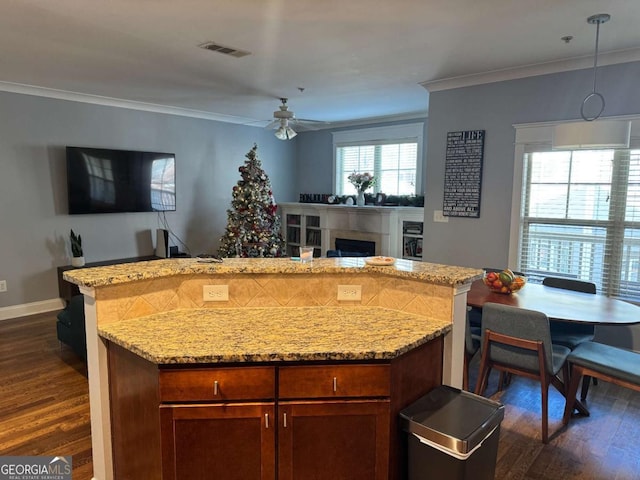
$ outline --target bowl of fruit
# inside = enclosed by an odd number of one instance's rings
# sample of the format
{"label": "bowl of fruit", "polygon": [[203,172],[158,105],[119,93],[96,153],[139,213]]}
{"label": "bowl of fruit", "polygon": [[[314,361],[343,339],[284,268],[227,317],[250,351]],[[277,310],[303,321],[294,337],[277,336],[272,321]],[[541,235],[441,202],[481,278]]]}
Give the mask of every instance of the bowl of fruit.
{"label": "bowl of fruit", "polygon": [[506,269],[498,272],[494,271],[485,271],[483,278],[483,281],[488,288],[493,292],[505,294],[509,294],[514,293],[523,288],[526,283],[526,277],[519,275],[508,269]]}

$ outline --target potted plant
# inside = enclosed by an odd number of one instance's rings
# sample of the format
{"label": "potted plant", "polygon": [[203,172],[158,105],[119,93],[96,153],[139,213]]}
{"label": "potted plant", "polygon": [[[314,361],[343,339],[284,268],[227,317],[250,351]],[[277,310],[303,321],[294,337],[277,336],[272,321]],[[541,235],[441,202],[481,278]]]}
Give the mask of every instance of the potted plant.
{"label": "potted plant", "polygon": [[72,254],[71,265],[75,267],[81,267],[85,265],[85,260],[83,255],[82,242],[81,235],[76,235],[71,228],[70,234],[70,238],[71,248]]}

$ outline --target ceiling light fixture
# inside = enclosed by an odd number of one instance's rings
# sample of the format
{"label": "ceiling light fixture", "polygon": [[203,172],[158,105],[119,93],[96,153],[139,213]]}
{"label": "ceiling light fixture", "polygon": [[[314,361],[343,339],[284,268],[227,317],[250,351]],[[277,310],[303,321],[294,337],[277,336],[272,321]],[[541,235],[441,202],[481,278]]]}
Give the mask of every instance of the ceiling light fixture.
{"label": "ceiling light fixture", "polygon": [[[580,111],[582,119],[590,123],[578,122],[563,123],[555,126],[553,132],[553,149],[568,149],[572,150],[580,149],[615,148],[629,148],[631,127],[631,121],[611,120],[601,120],[597,122],[591,123],[600,117],[605,107],[605,100],[602,94],[597,91],[597,67],[600,25],[610,20],[610,14],[596,14],[587,18],[587,23],[596,25],[596,36],[593,72],[593,91],[586,96],[582,102]],[[596,115],[589,115],[585,112],[587,104],[592,100],[599,102]]]}
{"label": "ceiling light fixture", "polygon": [[[597,67],[600,25],[610,20],[610,14],[597,14],[589,17],[588,16],[587,23],[596,25],[596,35],[595,50],[593,72],[593,91],[584,98],[581,107],[581,115],[584,120],[588,121],[592,121],[598,118],[602,113],[605,107],[605,100],[602,94],[597,91]],[[590,99],[599,99],[601,106],[597,113],[593,116],[588,116],[585,112],[585,106]]]}
{"label": "ceiling light fixture", "polygon": [[284,119],[280,119],[280,127],[276,131],[274,135],[281,140],[288,140],[293,138],[298,134],[288,125],[288,119],[282,118]]}

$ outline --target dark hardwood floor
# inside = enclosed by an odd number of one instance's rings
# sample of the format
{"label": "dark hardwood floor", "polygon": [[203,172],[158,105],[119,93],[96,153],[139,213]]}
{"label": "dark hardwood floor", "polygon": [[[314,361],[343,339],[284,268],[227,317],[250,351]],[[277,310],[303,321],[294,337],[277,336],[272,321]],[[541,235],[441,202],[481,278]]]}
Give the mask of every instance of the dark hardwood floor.
{"label": "dark hardwood floor", "polygon": [[[540,384],[516,376],[503,392],[496,392],[496,382],[493,376],[487,391],[492,398],[505,404],[505,418],[501,426],[496,479],[551,479],[556,480],[579,479],[616,480],[640,478],[640,394],[603,382],[591,387],[587,404],[591,411],[591,417],[574,417],[566,430],[562,428],[563,397],[551,387],[550,392],[549,420],[551,440],[544,446],[540,440]],[[85,365],[69,348],[59,345],[55,331],[55,314],[51,313],[0,322],[0,455],[71,455],[73,459],[73,480],[90,480],[92,468],[87,378]],[[475,385],[478,358],[471,363],[471,384]]]}
{"label": "dark hardwood floor", "polygon": [[61,347],[56,337],[55,322],[55,313],[51,313],[0,322],[0,455],[54,455],[73,456],[73,480],[90,480],[92,475],[90,420],[86,366],[67,346]]}
{"label": "dark hardwood floor", "polygon": [[[598,385],[591,385],[586,403],[590,411],[590,417],[574,415],[566,428],[561,424],[565,405],[564,397],[552,386],[549,390],[549,443],[545,446],[541,441],[541,392],[539,383],[522,377],[512,377],[511,383],[501,391],[497,391],[498,372],[493,372],[485,395],[505,405],[505,417],[501,425],[495,478],[502,480],[523,479],[584,480],[624,480],[640,479],[640,393],[598,380]],[[470,378],[471,389],[475,389],[479,359],[477,355],[471,363]]]}

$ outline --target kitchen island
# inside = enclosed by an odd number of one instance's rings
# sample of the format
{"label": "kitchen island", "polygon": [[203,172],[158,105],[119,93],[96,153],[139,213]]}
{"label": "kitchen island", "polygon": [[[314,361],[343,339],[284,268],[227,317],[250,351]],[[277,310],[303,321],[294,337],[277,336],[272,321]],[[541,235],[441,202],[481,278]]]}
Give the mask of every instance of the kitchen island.
{"label": "kitchen island", "polygon": [[[340,450],[358,455],[362,478],[400,478],[402,467],[402,442],[396,419],[399,410],[441,382],[460,386],[466,293],[471,282],[482,274],[481,270],[398,260],[394,266],[370,267],[361,258],[316,259],[312,264],[301,264],[288,259],[227,259],[221,264],[203,264],[194,259],[163,260],[64,272],[66,280],[78,284],[85,298],[89,374],[95,478],[187,478],[194,475],[187,465],[235,440],[248,449],[239,465],[266,478],[303,478],[300,468],[317,461],[324,466],[336,443],[352,442]],[[229,294],[227,301],[204,302],[204,285],[227,285]],[[360,301],[337,301],[338,285],[361,286]],[[353,461],[342,455],[336,469]],[[252,478],[245,471],[236,478]],[[213,424],[222,428],[215,436]],[[333,435],[335,442],[322,442]],[[232,454],[220,457],[233,461]],[[150,476],[138,476],[146,469]]]}

